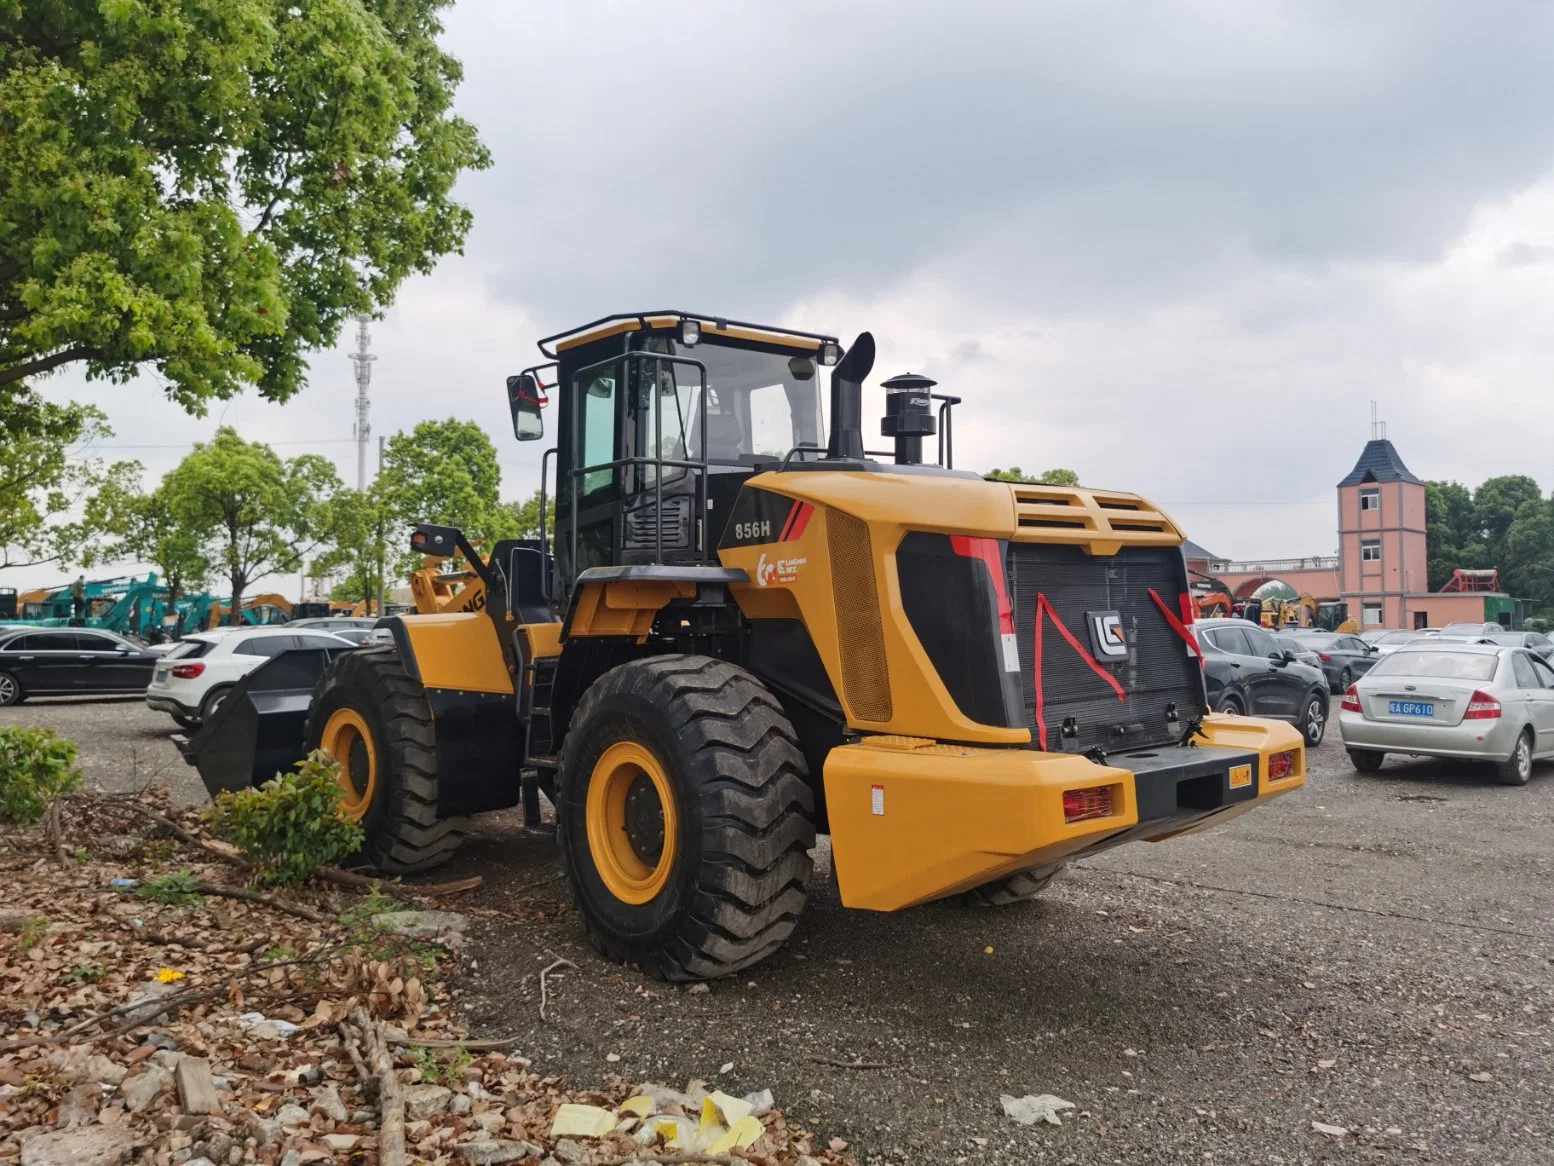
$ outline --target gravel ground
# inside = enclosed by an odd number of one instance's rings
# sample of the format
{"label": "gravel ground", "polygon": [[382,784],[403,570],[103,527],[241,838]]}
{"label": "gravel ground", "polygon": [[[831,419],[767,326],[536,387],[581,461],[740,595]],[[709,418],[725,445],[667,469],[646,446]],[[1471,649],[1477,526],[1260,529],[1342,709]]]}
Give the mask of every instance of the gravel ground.
{"label": "gravel ground", "polygon": [[[1307,788],[1212,832],[1157,845],[1133,844],[1075,864],[1036,904],[983,911],[944,904],[884,916],[841,909],[822,847],[807,914],[788,948],[741,980],[717,982],[704,994],[658,984],[593,956],[569,907],[549,838],[524,834],[513,814],[491,815],[441,879],[481,872],[488,883],[460,907],[481,918],[462,1001],[480,1032],[520,1036],[523,1053],[585,1086],[613,1074],[678,1083],[699,1076],[737,1094],[769,1086],[793,1117],[852,1143],[862,1161],[929,1163],[1248,1163],[1365,1162],[1547,1164],[1554,1161],[1554,769],[1541,764],[1530,786],[1510,789],[1462,766],[1394,760],[1377,776],[1354,774],[1335,739],[1314,754]],[[0,711],[0,723],[47,724],[78,739],[88,777],[113,788],[170,778],[179,797],[204,796],[167,741],[172,722],[133,703],[42,702]],[[1077,1105],[1060,1126],[1017,1127],[1001,1113],[999,1095],[1051,1092]],[[541,1022],[539,972],[561,956],[576,963],[548,974],[546,1020]],[[878,1068],[842,1068],[812,1058],[862,1061]],[[1340,1138],[1314,1130],[1314,1121],[1351,1131]]]}

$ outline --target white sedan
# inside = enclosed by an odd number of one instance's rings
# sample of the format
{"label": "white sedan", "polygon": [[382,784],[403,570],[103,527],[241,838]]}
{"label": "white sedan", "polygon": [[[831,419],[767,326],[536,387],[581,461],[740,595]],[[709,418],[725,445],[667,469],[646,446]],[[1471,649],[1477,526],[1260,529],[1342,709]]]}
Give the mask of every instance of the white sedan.
{"label": "white sedan", "polygon": [[147,707],[169,713],[180,726],[194,728],[210,717],[236,683],[271,658],[293,648],[324,648],[342,651],[356,647],[349,639],[317,630],[289,630],[284,626],[213,630],[189,635],[158,661],[146,694]]}
{"label": "white sedan", "polygon": [[1492,764],[1502,784],[1521,785],[1529,780],[1534,759],[1554,755],[1554,667],[1527,649],[1442,640],[1405,645],[1384,658],[1344,694],[1339,711],[1339,732],[1356,770],[1374,773],[1389,753],[1464,759]]}

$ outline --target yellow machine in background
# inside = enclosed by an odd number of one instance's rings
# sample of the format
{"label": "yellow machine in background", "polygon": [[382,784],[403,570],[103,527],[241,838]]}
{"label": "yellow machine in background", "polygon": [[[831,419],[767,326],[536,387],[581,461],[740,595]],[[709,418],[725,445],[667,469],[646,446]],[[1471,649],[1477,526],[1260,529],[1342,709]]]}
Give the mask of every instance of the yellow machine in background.
{"label": "yellow machine in background", "polygon": [[[385,871],[422,871],[452,854],[472,813],[521,803],[537,825],[542,792],[554,805],[559,846],[584,923],[601,952],[669,980],[727,975],[766,957],[789,936],[805,904],[816,832],[829,832],[840,897],[847,906],[888,911],[953,895],[987,905],[1027,900],[1074,856],[1134,839],[1158,840],[1223,822],[1304,783],[1302,736],[1285,723],[1208,714],[1179,528],[1146,500],[1121,492],[986,481],[953,468],[950,405],[923,376],[885,381],[891,462],[864,453],[860,390],[875,355],[866,332],[845,353],[836,338],[677,312],[610,317],[540,342],[548,361],[508,380],[516,437],[542,436],[542,405],[557,404],[555,528],[536,539],[500,542],[482,557],[453,527],[418,526],[411,547],[430,558],[411,581],[419,614],[383,620],[394,642],[334,655],[323,674],[300,748],[322,747],[340,763],[346,807],[364,825],[368,858]],[[821,375],[830,369],[830,436],[823,440]],[[444,575],[437,565],[458,554],[468,570]]]}

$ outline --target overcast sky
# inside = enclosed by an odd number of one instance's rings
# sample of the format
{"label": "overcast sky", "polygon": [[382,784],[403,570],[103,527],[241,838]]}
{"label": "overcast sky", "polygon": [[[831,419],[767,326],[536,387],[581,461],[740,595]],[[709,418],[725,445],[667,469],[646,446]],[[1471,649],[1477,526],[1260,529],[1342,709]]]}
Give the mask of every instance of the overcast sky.
{"label": "overcast sky", "polygon": [[[1529,473],[1553,489],[1554,247],[1554,6],[1543,3],[1103,3],[622,3],[461,0],[448,14],[446,44],[466,66],[459,106],[479,127],[496,165],[460,184],[476,222],[465,252],[409,284],[375,331],[372,420],[375,436],[448,414],[481,422],[496,440],[510,498],[536,489],[539,450],[511,440],[502,377],[533,361],[535,337],[613,311],[678,307],[850,336],[868,327],[881,345],[876,379],[913,368],[966,398],[955,423],[959,466],[1072,467],[1086,484],[1136,490],[1167,508],[1194,539],[1233,559],[1334,553],[1334,485],[1359,455],[1374,398],[1403,457],[1419,476],[1476,482],[1499,473]],[[288,453],[327,452],[353,482],[351,338],[313,359],[311,387],[283,408],[243,397],[193,420],[162,399],[150,379],[108,388],[67,373],[41,382],[49,396],[100,403],[118,433],[105,455],[140,458],[150,481],[223,421]],[[7,572],[7,585],[52,581],[60,572]],[[874,389],[865,416],[883,412]]]}

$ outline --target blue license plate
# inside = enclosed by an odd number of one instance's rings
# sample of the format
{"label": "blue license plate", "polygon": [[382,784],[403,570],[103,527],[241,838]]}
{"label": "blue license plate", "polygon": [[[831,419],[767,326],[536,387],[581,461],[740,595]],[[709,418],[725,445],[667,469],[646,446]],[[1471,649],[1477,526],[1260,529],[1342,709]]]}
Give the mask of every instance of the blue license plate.
{"label": "blue license plate", "polygon": [[1434,717],[1434,705],[1430,702],[1398,701],[1389,701],[1388,711],[1390,715],[1416,717]]}

